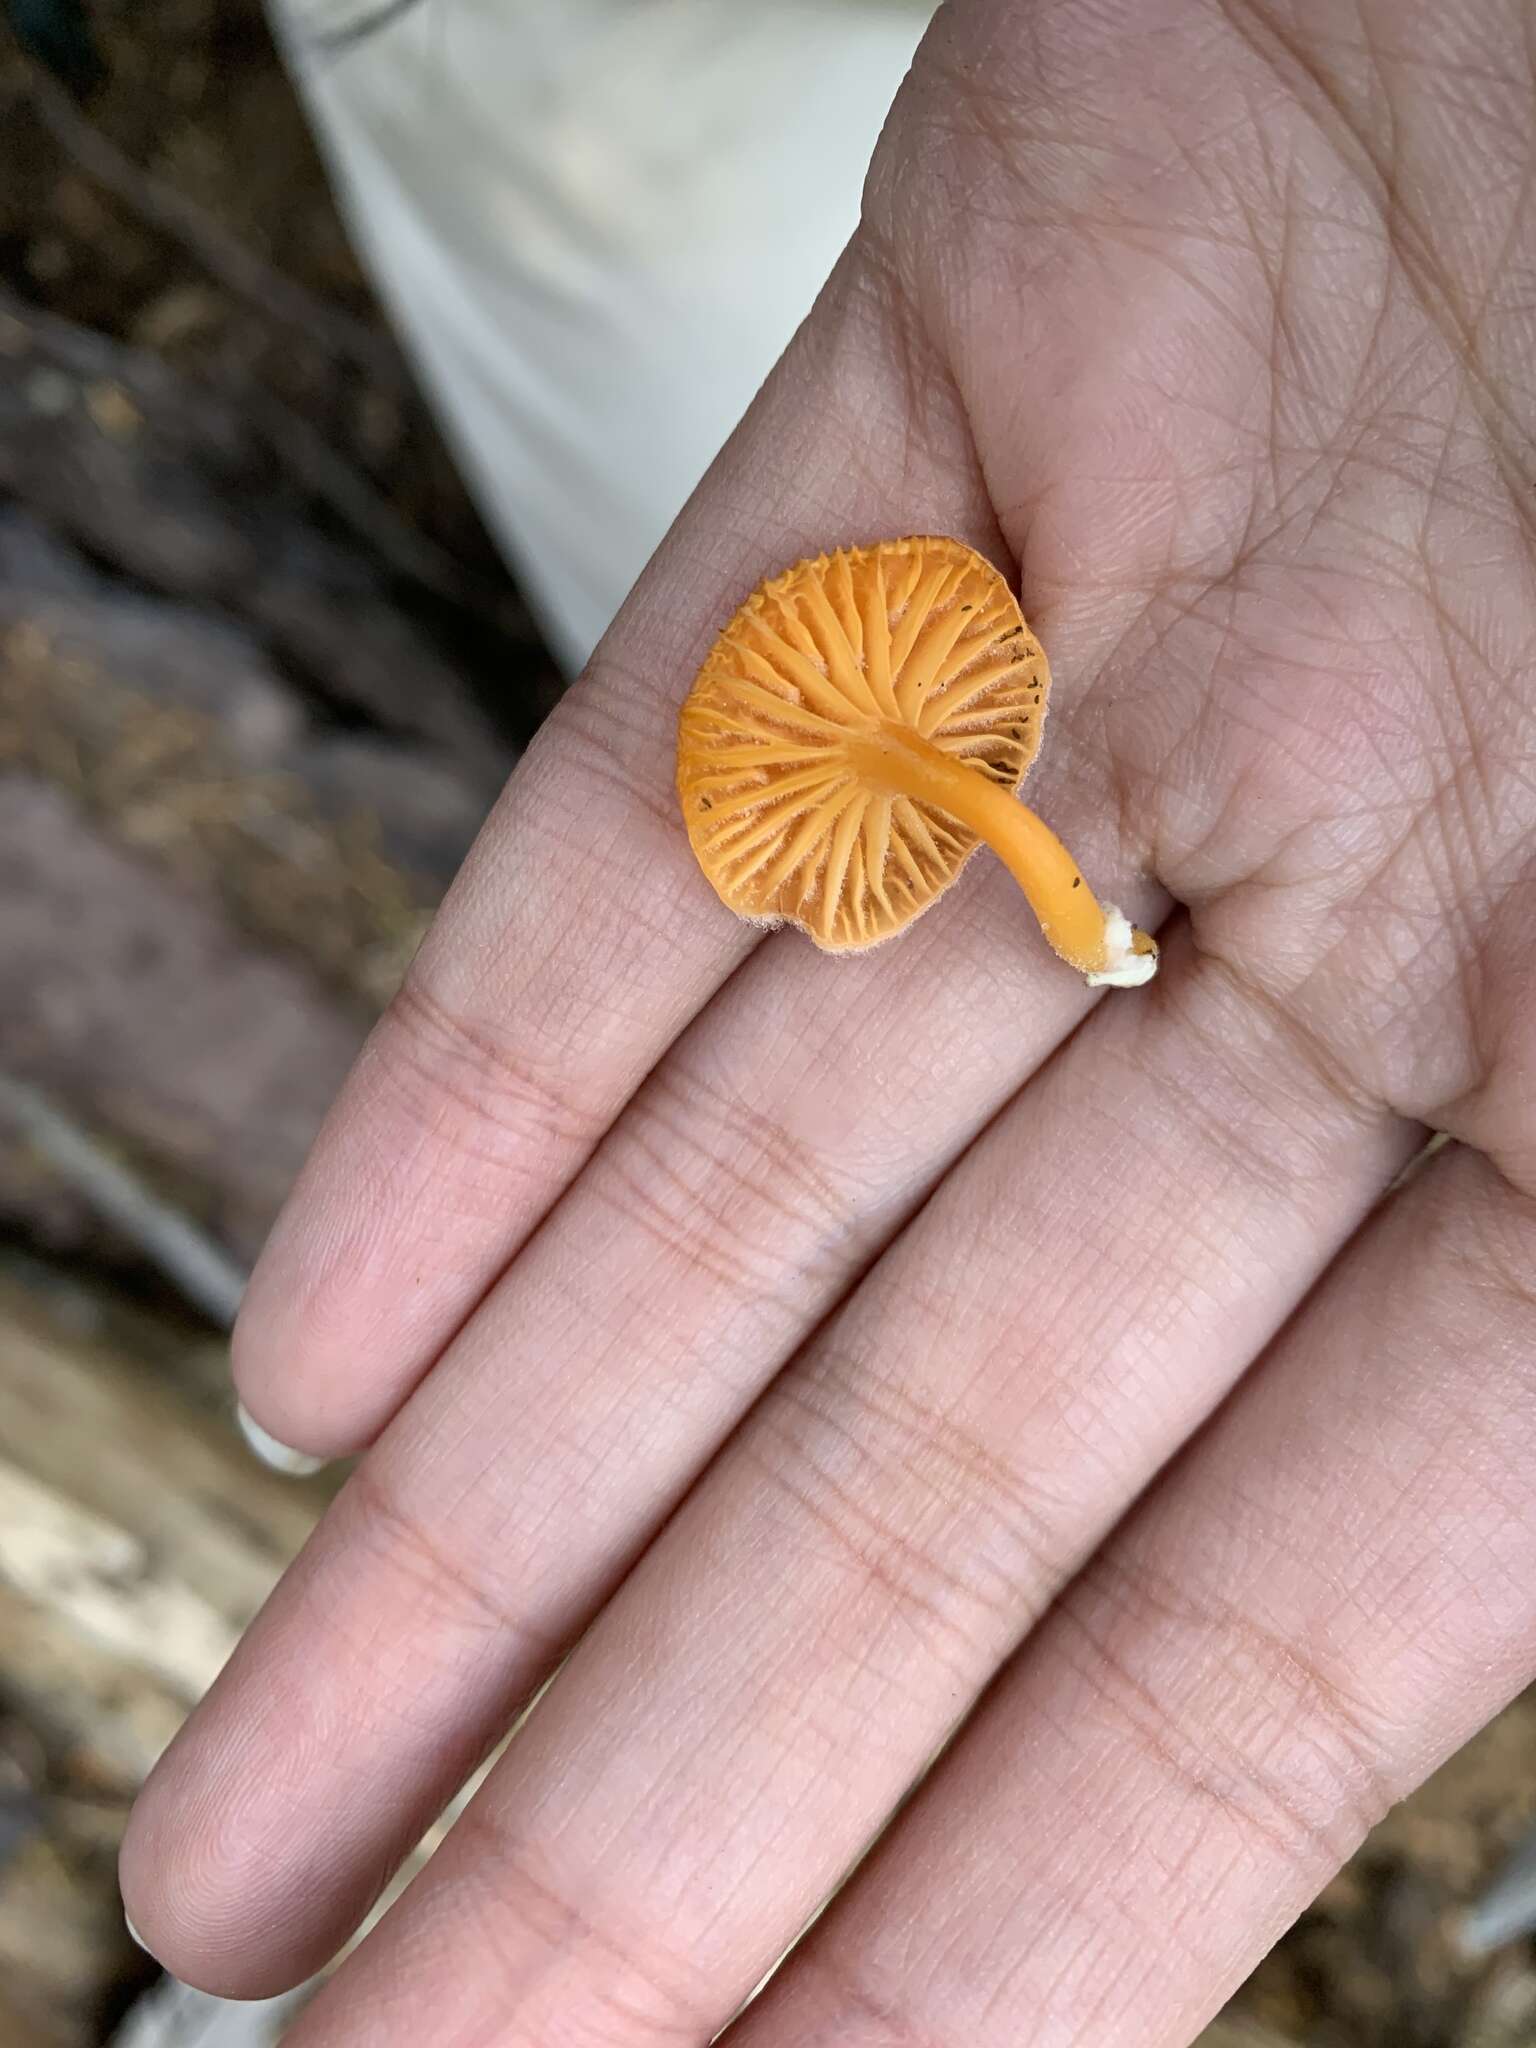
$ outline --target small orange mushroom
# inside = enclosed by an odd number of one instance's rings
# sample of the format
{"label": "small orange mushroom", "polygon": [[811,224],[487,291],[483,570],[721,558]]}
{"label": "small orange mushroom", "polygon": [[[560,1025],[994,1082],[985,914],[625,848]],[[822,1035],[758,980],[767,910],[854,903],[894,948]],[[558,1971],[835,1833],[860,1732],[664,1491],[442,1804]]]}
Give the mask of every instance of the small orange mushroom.
{"label": "small orange mushroom", "polygon": [[826,950],[859,950],[898,933],[942,894],[980,841],[989,844],[1020,884],[1051,947],[1094,985],[1139,986],[1157,971],[1157,943],[1111,906],[1099,904],[1063,844],[1015,795],[1039,750],[1049,690],[1048,664],[1003,576],[981,556],[953,538],[913,537],[805,560],[756,589],[718,637],[681,707],[676,780],[690,842],[708,880],[730,909],[751,920],[795,922]]}

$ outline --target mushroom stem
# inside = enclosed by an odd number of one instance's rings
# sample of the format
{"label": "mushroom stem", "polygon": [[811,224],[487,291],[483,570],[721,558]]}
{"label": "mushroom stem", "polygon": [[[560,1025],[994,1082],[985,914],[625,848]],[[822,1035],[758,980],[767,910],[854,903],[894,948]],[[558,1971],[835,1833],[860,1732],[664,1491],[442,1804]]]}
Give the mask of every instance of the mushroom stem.
{"label": "mushroom stem", "polygon": [[1156,942],[1111,905],[1100,905],[1062,842],[1032,811],[983,772],[950,755],[911,729],[888,723],[848,741],[857,771],[875,789],[933,805],[976,833],[999,857],[1020,885],[1050,946],[1093,985],[1135,986],[1153,978],[1159,957]]}

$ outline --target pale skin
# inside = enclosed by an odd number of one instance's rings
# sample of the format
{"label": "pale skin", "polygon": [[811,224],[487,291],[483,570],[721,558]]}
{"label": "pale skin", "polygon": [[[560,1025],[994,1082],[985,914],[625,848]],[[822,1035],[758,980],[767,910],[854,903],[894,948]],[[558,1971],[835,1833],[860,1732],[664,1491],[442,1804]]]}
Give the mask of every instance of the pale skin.
{"label": "pale skin", "polygon": [[[425,1877],[343,1968],[290,2037],[298,2048],[651,2048],[707,2043],[856,1860],[956,1723],[976,1709],[874,1856],[727,2040],[757,2048],[1181,2048],[1380,1814],[1536,1671],[1536,9],[1499,0],[969,0],[937,21],[877,153],[862,228],[819,306],[497,809],[408,981],[345,1091],[251,1287],[235,1363],[246,1404],[285,1443],[328,1454],[373,1448],[141,1800],[124,1855],[126,1904],[151,1948],[193,1982],[247,1996],[291,1984],[342,1942],[392,1863],[576,1636],[580,1646]],[[955,533],[1015,572],[1056,681],[1031,801],[1164,952],[1148,988],[1096,993],[1049,954],[1011,879],[988,854],[900,941],[841,961],[734,921],[693,865],[671,792],[675,709],[714,631],[759,578],[821,548],[914,531]],[[1382,1203],[1431,1128],[1454,1141]]]}

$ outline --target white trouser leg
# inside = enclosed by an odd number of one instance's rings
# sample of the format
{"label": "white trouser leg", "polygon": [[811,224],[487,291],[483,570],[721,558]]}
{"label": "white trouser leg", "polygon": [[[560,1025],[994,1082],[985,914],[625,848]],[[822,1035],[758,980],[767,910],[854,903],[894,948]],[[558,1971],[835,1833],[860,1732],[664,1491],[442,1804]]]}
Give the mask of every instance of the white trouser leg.
{"label": "white trouser leg", "polygon": [[409,348],[478,501],[511,560],[560,660],[578,667],[813,299],[856,219],[861,181],[881,122],[931,11],[931,0],[421,0],[352,42],[342,33],[381,0],[270,0],[279,36],[315,124],[361,252]]}

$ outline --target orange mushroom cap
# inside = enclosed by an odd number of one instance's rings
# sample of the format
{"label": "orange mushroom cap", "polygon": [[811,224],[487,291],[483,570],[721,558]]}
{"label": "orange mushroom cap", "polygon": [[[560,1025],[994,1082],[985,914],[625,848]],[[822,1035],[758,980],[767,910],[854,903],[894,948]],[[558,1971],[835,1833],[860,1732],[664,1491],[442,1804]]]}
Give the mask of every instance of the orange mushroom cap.
{"label": "orange mushroom cap", "polygon": [[865,948],[899,932],[942,894],[983,839],[1019,879],[1052,946],[1092,981],[1134,986],[1156,971],[1156,943],[1094,898],[1063,845],[1014,795],[1040,748],[1049,689],[1047,662],[1003,576],[979,554],[952,538],[914,537],[807,559],[758,588],[730,621],[708,654],[680,713],[677,784],[690,844],[721,900],[744,918],[797,924],[829,951]]}

